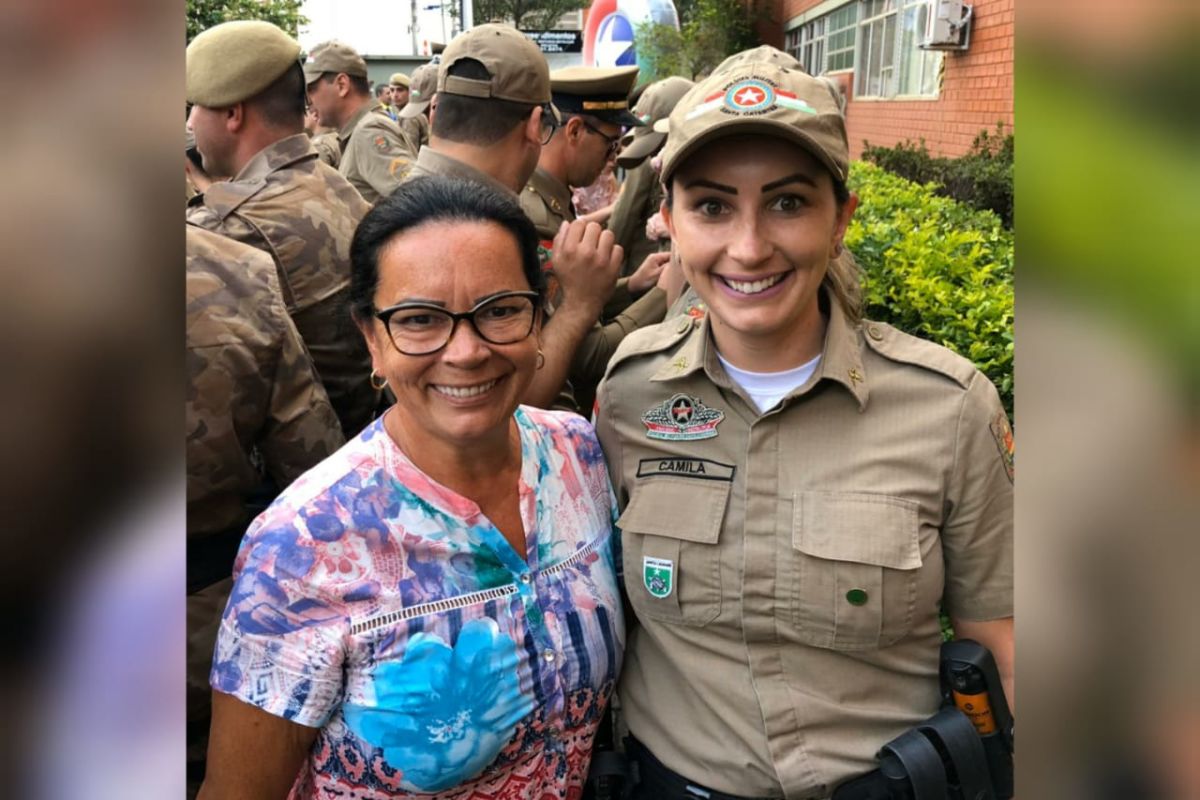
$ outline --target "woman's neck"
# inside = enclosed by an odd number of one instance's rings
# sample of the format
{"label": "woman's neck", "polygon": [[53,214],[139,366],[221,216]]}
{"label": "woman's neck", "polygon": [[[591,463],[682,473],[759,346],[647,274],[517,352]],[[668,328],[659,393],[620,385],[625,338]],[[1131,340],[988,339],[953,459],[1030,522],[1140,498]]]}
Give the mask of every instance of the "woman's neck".
{"label": "woman's neck", "polygon": [[511,418],[506,426],[489,437],[474,441],[465,446],[410,430],[405,425],[400,410],[396,409],[385,416],[384,427],[390,437],[415,466],[435,481],[468,498],[475,499],[479,489],[494,485],[498,477],[515,470],[519,473],[522,460],[519,434],[515,418]]}
{"label": "woman's neck", "polygon": [[752,337],[730,329],[714,316],[711,320],[712,335],[718,351],[725,360],[738,368],[748,372],[766,373],[781,372],[802,366],[820,355],[824,349],[827,319],[815,306],[812,314],[806,317],[796,329],[783,335],[774,336]]}

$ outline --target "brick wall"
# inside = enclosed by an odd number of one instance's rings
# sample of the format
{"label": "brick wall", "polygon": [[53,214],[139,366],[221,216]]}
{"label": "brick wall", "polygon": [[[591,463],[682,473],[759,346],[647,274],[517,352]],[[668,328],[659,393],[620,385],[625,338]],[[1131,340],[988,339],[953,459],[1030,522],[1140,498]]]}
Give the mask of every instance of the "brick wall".
{"label": "brick wall", "polygon": [[[860,157],[864,139],[875,145],[893,145],[901,141],[924,139],[931,153],[955,157],[966,153],[974,137],[982,130],[993,131],[998,121],[1010,129],[1013,124],[1013,88],[1014,0],[975,0],[970,46],[966,52],[947,51],[944,56],[944,75],[938,99],[890,101],[854,100],[852,74],[846,73],[839,76],[850,100],[845,111],[852,158]],[[782,18],[784,22],[816,5],[820,0],[782,0]]]}

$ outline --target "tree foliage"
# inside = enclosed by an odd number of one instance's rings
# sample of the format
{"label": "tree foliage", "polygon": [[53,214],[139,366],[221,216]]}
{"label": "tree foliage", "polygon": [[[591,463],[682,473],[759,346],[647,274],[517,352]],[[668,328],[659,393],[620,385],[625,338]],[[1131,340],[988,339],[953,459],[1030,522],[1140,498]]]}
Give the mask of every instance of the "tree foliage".
{"label": "tree foliage", "polygon": [[651,82],[677,74],[695,80],[706,75],[728,56],[759,44],[753,26],[760,12],[754,3],[746,7],[738,0],[680,0],[676,4],[680,19],[680,28],[654,23],[642,23],[637,26],[635,44],[644,79]]}
{"label": "tree foliage", "polygon": [[526,30],[551,30],[564,14],[589,7],[591,0],[476,0],[473,4],[474,24],[478,25],[492,21],[512,22],[518,28]]}
{"label": "tree foliage", "polygon": [[299,27],[307,23],[308,19],[300,13],[302,0],[187,0],[186,11],[187,21],[186,30],[188,43],[201,32],[220,23],[235,20],[261,20],[273,23],[292,36],[298,36]]}

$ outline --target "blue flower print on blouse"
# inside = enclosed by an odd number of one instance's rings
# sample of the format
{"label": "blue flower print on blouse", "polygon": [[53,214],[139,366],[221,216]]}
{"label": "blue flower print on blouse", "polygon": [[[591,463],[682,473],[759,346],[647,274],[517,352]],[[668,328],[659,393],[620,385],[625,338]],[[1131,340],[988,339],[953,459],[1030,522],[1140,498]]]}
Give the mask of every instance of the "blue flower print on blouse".
{"label": "blue flower print on blouse", "polygon": [[516,642],[500,631],[495,621],[487,617],[464,624],[453,649],[436,635],[420,633],[410,638],[402,661],[379,664],[372,675],[376,706],[370,707],[347,703],[343,706],[346,723],[357,736],[382,750],[387,763],[401,772],[401,786],[409,791],[434,792],[456,786],[480,774],[512,738],[518,723],[534,709],[534,699],[521,692],[518,674],[519,657]]}

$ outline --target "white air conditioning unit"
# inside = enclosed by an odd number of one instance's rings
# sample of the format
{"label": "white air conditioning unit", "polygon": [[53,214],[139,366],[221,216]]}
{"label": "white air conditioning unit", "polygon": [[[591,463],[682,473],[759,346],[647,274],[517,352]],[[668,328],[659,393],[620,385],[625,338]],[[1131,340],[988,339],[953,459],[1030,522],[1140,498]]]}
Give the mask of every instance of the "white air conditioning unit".
{"label": "white air conditioning unit", "polygon": [[935,0],[933,17],[928,36],[918,46],[925,50],[951,50],[964,51],[968,49],[970,38],[970,24],[973,13],[973,7],[958,0]]}

